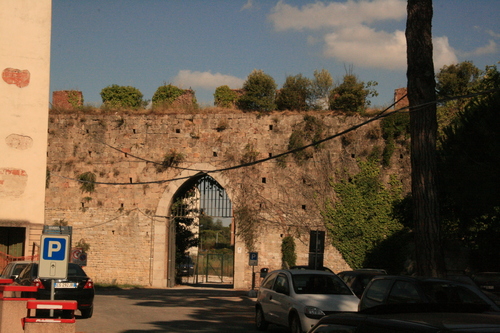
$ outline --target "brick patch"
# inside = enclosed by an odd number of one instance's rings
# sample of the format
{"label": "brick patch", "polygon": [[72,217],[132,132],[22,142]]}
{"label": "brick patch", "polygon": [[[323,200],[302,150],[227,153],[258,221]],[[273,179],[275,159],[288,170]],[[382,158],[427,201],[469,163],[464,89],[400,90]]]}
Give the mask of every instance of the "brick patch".
{"label": "brick patch", "polygon": [[10,84],[14,84],[20,88],[22,88],[28,86],[30,82],[30,72],[27,70],[23,70],[11,68],[7,68],[3,70],[2,74],[2,78],[6,83]]}

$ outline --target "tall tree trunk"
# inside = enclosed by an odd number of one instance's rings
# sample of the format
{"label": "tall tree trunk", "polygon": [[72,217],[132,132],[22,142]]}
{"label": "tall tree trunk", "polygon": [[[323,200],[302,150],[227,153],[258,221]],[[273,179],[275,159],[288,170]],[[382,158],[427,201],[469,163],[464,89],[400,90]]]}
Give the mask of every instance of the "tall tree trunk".
{"label": "tall tree trunk", "polygon": [[[410,107],[411,156],[412,176],[413,216],[415,228],[415,248],[416,270],[417,275],[434,276],[444,276],[445,272],[444,258],[441,244],[439,212],[437,192],[436,143],[437,128],[435,80],[434,75],[432,38],[431,32],[433,11],[432,0],[408,0],[406,33],[407,47],[407,62],[408,96]],[[429,102],[430,104],[419,106]]]}

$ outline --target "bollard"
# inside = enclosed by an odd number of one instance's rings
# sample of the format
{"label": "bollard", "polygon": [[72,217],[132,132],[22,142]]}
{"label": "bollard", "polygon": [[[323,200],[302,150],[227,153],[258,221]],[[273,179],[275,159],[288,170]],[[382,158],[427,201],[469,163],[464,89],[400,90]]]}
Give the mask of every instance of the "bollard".
{"label": "bollard", "polygon": [[34,300],[34,298],[20,298],[22,292],[36,292],[38,287],[30,286],[6,285],[0,285],[0,333],[23,333],[22,321],[26,313],[26,304],[28,300]]}
{"label": "bollard", "polygon": [[[36,300],[29,300],[26,305],[27,311],[27,316],[22,320],[22,324],[25,333],[75,333],[76,329],[76,324],[74,314],[74,312],[77,308],[77,302],[75,301]],[[42,318],[32,314],[38,310],[54,310],[61,313],[61,318],[57,317],[46,317]]]}

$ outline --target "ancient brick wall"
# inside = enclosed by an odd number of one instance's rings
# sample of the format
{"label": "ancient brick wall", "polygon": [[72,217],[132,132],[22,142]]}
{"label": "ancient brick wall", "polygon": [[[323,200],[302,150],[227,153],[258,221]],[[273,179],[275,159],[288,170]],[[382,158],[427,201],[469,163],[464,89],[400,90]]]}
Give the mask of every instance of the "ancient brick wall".
{"label": "ancient brick wall", "polygon": [[[87,272],[98,282],[134,283],[144,285],[160,285],[168,274],[165,263],[168,259],[168,221],[165,217],[172,195],[185,180],[184,175],[193,175],[200,171],[211,171],[239,165],[248,158],[249,151],[257,159],[271,158],[288,150],[290,136],[304,121],[304,113],[276,113],[264,114],[235,112],[229,113],[135,114],[60,114],[52,113],[49,118],[48,168],[50,172],[50,182],[46,192],[46,224],[52,224],[63,220],[73,227],[73,243],[83,240],[90,245]],[[235,274],[239,286],[249,286],[251,282],[251,268],[248,264],[247,251],[259,251],[259,267],[277,268],[281,267],[281,239],[289,234],[295,237],[299,264],[307,264],[309,229],[324,230],[318,207],[318,199],[330,194],[329,180],[336,170],[357,171],[357,158],[366,157],[375,146],[383,147],[378,123],[371,123],[339,138],[329,140],[316,149],[310,147],[311,158],[299,163],[290,155],[238,169],[209,173],[226,189],[233,204],[233,211],[245,206],[252,211],[255,231],[254,241],[250,250],[239,233],[242,228],[236,219]],[[324,113],[308,113],[324,123],[324,138],[363,122],[363,118]],[[153,161],[161,162],[166,154],[173,151],[182,153],[185,160],[177,167],[159,171]],[[408,153],[403,149],[394,154],[393,169],[383,171],[387,180],[392,172],[400,174],[409,166]],[[337,251],[329,245],[325,253],[325,265],[337,271],[349,268]],[[80,183],[74,180],[88,170],[96,175],[98,183],[93,193],[82,192]],[[402,180],[407,188],[410,181],[407,177]]]}

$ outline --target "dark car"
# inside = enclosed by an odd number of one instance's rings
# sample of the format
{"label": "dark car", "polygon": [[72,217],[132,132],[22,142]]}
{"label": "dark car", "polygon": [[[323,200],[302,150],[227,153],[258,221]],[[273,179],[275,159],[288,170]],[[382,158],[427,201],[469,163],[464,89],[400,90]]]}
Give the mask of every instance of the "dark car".
{"label": "dark car", "polygon": [[351,288],[356,295],[360,298],[364,291],[366,287],[373,277],[380,275],[385,275],[387,274],[385,270],[371,269],[357,269],[359,270],[345,271],[341,272],[337,274],[340,278],[342,278],[347,285]]}
{"label": "dark car", "polygon": [[315,269],[315,268],[310,266],[304,265],[297,265],[299,266],[294,266],[290,267],[290,269],[294,269],[311,270],[318,270],[325,271],[333,273],[333,271],[327,267],[322,266]]}
{"label": "dark car", "polygon": [[483,272],[474,274],[472,278],[474,281],[481,289],[494,294],[500,296],[500,272]]}
{"label": "dark car", "polygon": [[377,313],[361,312],[333,314],[323,317],[308,333],[332,333],[336,332],[349,333],[376,333],[389,332],[393,333],[422,332],[474,332],[478,333],[495,332],[500,332],[500,316],[496,315],[483,313],[480,306],[476,308],[468,306],[442,306],[438,307],[419,304],[394,304],[379,307]]}
{"label": "dark car", "polygon": [[28,286],[37,286],[38,290],[34,295],[30,293],[26,293],[23,297],[34,297],[37,299],[46,300],[50,299],[51,287],[50,282],[54,281],[54,288],[55,292],[54,297],[55,300],[76,300],[80,311],[83,318],[90,318],[93,313],[93,302],[95,293],[93,281],[84,271],[79,265],[72,263],[68,263],[68,268],[67,279],[56,279],[52,280],[46,279],[40,279],[38,276],[38,263],[30,263],[20,274],[16,280],[16,284]]}
{"label": "dark car", "polygon": [[360,311],[377,306],[391,304],[397,304],[401,305],[414,303],[419,304],[436,304],[459,305],[463,304],[468,305],[480,305],[488,307],[489,311],[500,313],[500,309],[498,305],[489,298],[476,286],[456,281],[434,278],[400,276],[380,275],[373,278],[366,288],[361,298],[359,305]]}
{"label": "dark car", "polygon": [[193,276],[194,274],[194,263],[190,256],[185,256],[182,260],[178,266],[177,276]]}
{"label": "dark car", "polygon": [[22,270],[29,264],[32,262],[30,261],[13,261],[9,263],[8,263],[6,267],[3,270],[0,276],[0,279],[11,279],[15,280],[19,275]]}

